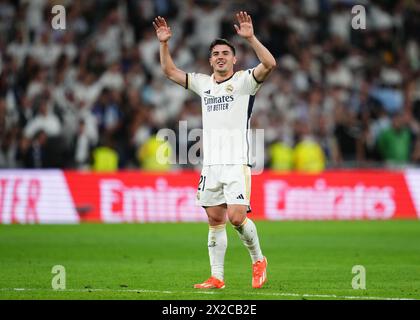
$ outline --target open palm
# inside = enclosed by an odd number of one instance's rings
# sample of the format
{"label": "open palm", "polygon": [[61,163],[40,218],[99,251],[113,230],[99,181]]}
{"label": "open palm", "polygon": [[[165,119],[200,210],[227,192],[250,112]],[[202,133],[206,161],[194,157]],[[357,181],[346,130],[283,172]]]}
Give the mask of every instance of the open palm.
{"label": "open palm", "polygon": [[236,24],[234,26],[236,30],[238,35],[244,38],[251,38],[254,34],[253,26],[251,18],[252,17],[245,12],[242,11],[236,14],[236,16],[239,24],[239,28]]}
{"label": "open palm", "polygon": [[155,29],[157,37],[160,42],[167,42],[170,38],[172,35],[171,29],[168,26],[164,18],[160,17],[155,18],[153,25]]}

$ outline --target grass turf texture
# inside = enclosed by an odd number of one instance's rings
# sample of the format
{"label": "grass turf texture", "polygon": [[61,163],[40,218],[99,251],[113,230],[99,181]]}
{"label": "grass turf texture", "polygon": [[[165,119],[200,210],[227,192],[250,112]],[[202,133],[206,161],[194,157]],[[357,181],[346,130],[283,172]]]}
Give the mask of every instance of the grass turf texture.
{"label": "grass turf texture", "polygon": [[[261,299],[343,299],[347,296],[357,297],[402,298],[420,299],[420,221],[329,221],[307,222],[270,222],[256,221],[264,254],[268,257],[268,281],[262,289],[251,289],[251,264],[249,255],[233,228],[228,226],[228,248],[225,261],[225,274],[226,288],[218,291],[193,289],[193,284],[204,280],[210,275],[207,248],[207,225],[203,223],[157,224],[106,224],[56,225],[0,225],[0,299],[184,299],[188,300],[209,299],[231,299],[238,300]],[[64,265],[66,272],[66,291],[53,291],[50,282],[54,276],[51,272],[53,265]],[[363,265],[366,269],[366,290],[354,290],[351,285],[353,265]],[[311,295],[337,295],[323,297]]]}

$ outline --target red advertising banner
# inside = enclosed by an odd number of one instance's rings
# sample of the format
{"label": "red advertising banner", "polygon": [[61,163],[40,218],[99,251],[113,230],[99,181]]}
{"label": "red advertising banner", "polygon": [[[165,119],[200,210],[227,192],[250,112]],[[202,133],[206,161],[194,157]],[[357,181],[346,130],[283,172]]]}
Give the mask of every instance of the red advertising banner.
{"label": "red advertising banner", "polygon": [[[251,205],[253,218],[274,220],[319,219],[371,219],[416,218],[417,214],[404,174],[399,172],[375,171],[337,171],[315,175],[263,173],[252,177]],[[81,216],[83,220],[100,220],[106,222],[190,221],[206,221],[205,211],[195,205],[196,189],[200,175],[195,172],[172,173],[163,175],[128,172],[108,175],[84,174],[69,172],[66,177],[76,205],[79,211],[86,211]]]}
{"label": "red advertising banner", "polygon": [[0,223],[4,224],[15,223],[75,223],[79,222],[79,216],[76,211],[74,206],[73,199],[69,191],[69,187],[62,171],[58,170],[0,170]]}
{"label": "red advertising banner", "polygon": [[318,175],[289,174],[284,176],[266,175],[257,180],[257,185],[264,196],[262,209],[267,219],[275,220],[286,219],[302,219],[321,220],[330,219],[342,220],[353,219],[380,219],[403,218],[416,218],[417,216],[412,199],[405,180],[404,174],[380,171],[367,172],[349,171],[347,172],[329,172]]}
{"label": "red advertising banner", "polygon": [[99,221],[115,223],[120,222],[149,222],[206,221],[205,210],[195,205],[195,200],[199,174],[195,172],[165,173],[164,175],[150,173],[128,172],[122,172],[114,174],[102,174],[71,172],[65,172],[66,178],[72,194],[74,202],[82,220],[89,221]]}
{"label": "red advertising banner", "polygon": [[[107,223],[142,222],[207,221],[204,209],[195,205],[199,173],[191,171],[174,172],[162,174],[146,173],[137,171],[103,174],[53,170],[0,170],[0,223],[77,223],[81,221],[103,222]],[[400,172],[386,171],[353,171],[331,171],[320,174],[279,174],[267,172],[252,177],[251,205],[252,209],[251,218],[256,219],[281,220],[345,220],[368,219],[420,219],[420,170],[409,170]]]}

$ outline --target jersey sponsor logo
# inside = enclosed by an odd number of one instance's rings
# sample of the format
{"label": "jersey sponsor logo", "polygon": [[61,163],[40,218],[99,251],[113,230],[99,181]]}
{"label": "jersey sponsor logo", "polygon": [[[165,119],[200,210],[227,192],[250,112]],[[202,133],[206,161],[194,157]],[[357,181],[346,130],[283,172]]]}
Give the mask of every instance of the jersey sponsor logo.
{"label": "jersey sponsor logo", "polygon": [[344,185],[336,185],[336,183],[328,183],[321,175],[318,179],[308,182],[303,185],[290,184],[282,180],[267,180],[264,185],[266,213],[269,218],[286,219],[294,218],[303,219],[318,219],[322,218],[329,219],[359,219],[363,218],[372,219],[391,219],[396,213],[397,208],[396,193],[396,186],[388,183],[376,183],[371,180],[367,186],[363,180]]}
{"label": "jersey sponsor logo", "polygon": [[204,97],[204,101],[205,105],[220,103],[227,103],[235,101],[233,95],[227,95],[229,96],[209,97]]}
{"label": "jersey sponsor logo", "polygon": [[228,110],[229,108],[229,103],[234,101],[234,99],[233,95],[223,95],[225,96],[213,97],[215,96],[208,97],[204,97],[203,99],[204,105],[207,109],[207,112]]}

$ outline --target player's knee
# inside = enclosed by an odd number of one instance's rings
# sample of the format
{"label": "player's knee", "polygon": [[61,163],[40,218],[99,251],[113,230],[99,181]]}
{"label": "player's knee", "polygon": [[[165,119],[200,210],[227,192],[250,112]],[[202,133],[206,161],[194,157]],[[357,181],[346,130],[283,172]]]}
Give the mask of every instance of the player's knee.
{"label": "player's knee", "polygon": [[213,226],[224,224],[226,223],[226,208],[219,206],[215,206],[217,207],[206,207],[206,211],[208,218],[209,223],[212,227]]}
{"label": "player's knee", "polygon": [[230,223],[234,226],[239,226],[242,224],[246,217],[246,214],[243,213],[239,211],[235,211],[237,212],[232,212],[232,213],[228,215]]}
{"label": "player's knee", "polygon": [[243,223],[246,218],[247,210],[247,206],[239,205],[233,205],[228,207],[227,212],[228,217],[230,222],[233,226],[239,226]]}
{"label": "player's knee", "polygon": [[220,217],[216,217],[208,216],[209,225],[213,226],[225,224],[226,222],[224,218]]}

